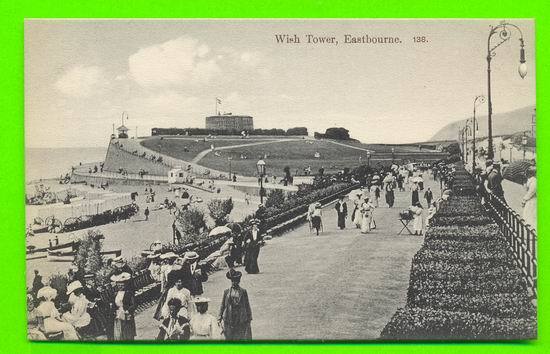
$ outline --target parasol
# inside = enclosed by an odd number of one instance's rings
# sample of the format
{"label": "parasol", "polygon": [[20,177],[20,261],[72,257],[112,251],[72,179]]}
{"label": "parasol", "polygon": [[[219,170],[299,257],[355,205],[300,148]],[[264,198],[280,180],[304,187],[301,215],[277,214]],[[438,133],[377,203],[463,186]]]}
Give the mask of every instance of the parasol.
{"label": "parasol", "polygon": [[526,179],[526,173],[529,168],[534,165],[530,161],[526,160],[513,161],[509,166],[505,168],[502,174],[502,178],[521,184],[525,183]]}
{"label": "parasol", "polygon": [[209,236],[214,236],[225,235],[231,233],[232,231],[229,227],[225,226],[217,226],[210,231]]}

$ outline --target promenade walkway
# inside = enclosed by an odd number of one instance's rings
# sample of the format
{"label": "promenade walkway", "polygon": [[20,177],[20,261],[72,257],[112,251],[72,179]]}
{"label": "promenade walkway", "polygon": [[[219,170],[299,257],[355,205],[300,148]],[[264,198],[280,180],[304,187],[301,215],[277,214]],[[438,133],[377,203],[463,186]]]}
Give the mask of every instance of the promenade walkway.
{"label": "promenade walkway", "polygon": [[[393,208],[387,208],[381,199],[380,208],[376,209],[375,216],[378,228],[367,235],[362,234],[349,223],[344,231],[336,228],[336,214],[332,204],[323,213],[324,232],[318,237],[312,235],[307,224],[271,240],[262,248],[259,259],[261,273],[256,275],[243,274],[241,285],[248,290],[253,312],[252,330],[254,339],[299,339],[303,340],[324,339],[376,339],[397,308],[405,304],[412,258],[423,242],[423,237],[397,234],[402,226],[398,219],[399,212],[410,205],[410,192],[396,192],[396,203]],[[223,270],[210,275],[210,279],[204,284],[205,295],[212,299],[209,312],[217,316],[223,290],[230,286]],[[137,339],[154,339],[158,331],[157,322],[152,319],[154,306],[137,315]],[[430,179],[425,185],[432,187],[435,195],[440,192]],[[348,202],[351,214],[352,205]]]}

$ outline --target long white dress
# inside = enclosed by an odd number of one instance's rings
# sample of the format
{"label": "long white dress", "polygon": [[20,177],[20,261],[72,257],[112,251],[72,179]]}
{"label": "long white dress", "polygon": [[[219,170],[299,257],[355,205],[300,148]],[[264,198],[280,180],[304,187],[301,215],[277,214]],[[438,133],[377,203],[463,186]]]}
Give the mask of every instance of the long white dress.
{"label": "long white dress", "polygon": [[361,199],[360,198],[354,200],[354,203],[357,208],[355,212],[353,222],[356,226],[356,228],[360,228],[362,223],[361,201]]}
{"label": "long white dress", "polygon": [[374,205],[369,202],[363,202],[360,209],[362,215],[361,232],[362,233],[366,233],[370,232],[374,209],[375,209]]}
{"label": "long white dress", "polygon": [[413,228],[415,232],[416,233],[422,233],[423,231],[424,225],[423,208],[413,206],[409,209],[413,212],[413,219],[414,217],[413,224]]}
{"label": "long white dress", "polygon": [[179,315],[184,317],[189,318],[189,304],[191,301],[191,295],[189,290],[185,288],[179,289],[175,285],[169,289],[167,295],[166,300],[161,310],[161,317],[168,318],[170,313],[168,303],[170,299],[175,298],[179,299],[182,303],[182,307],[178,313]]}
{"label": "long white dress", "polygon": [[74,327],[70,323],[59,320],[60,315],[53,302],[51,301],[43,301],[36,309],[39,316],[44,317],[44,332],[47,334],[57,332],[63,332],[63,339],[75,341],[79,339],[79,337]]}
{"label": "long white dress", "polygon": [[62,315],[62,319],[67,322],[71,324],[76,328],[81,328],[86,326],[90,323],[91,319],[87,309],[89,302],[87,298],[82,294],[77,296],[73,293],[70,294],[68,301],[71,306],[71,310]]}
{"label": "long white dress", "polygon": [[372,185],[370,189],[370,200],[374,207],[378,207],[379,205],[379,197],[376,196],[376,192],[377,188],[379,190],[381,189],[376,185]]}
{"label": "long white dress", "polygon": [[524,195],[523,200],[525,203],[523,210],[523,218],[527,224],[529,224],[533,229],[537,230],[537,182],[536,177],[530,177],[527,182],[525,186],[528,192]]}
{"label": "long white dress", "polygon": [[192,316],[190,320],[191,336],[191,340],[221,339],[221,330],[218,325],[216,318],[212,315],[207,313],[201,314],[202,313],[197,313]]}

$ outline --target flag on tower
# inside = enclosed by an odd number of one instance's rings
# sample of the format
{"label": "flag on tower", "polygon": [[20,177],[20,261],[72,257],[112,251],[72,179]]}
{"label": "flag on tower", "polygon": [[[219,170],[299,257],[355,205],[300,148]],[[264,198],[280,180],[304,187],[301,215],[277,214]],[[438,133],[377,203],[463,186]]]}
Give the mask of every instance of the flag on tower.
{"label": "flag on tower", "polygon": [[217,103],[220,104],[222,103],[220,98],[216,98]]}

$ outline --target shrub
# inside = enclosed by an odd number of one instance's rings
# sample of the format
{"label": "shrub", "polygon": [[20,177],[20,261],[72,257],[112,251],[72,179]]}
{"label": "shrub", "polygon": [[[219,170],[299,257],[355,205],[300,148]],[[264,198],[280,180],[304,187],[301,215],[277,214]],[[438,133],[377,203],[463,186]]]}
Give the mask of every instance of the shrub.
{"label": "shrub", "polygon": [[450,263],[438,261],[440,262],[413,263],[411,267],[411,284],[418,279],[445,280],[461,280],[474,279],[482,280],[493,279],[503,279],[507,278],[514,279],[521,279],[522,275],[521,271],[512,264],[472,264]]}
{"label": "shrub", "polygon": [[513,277],[496,279],[470,278],[441,280],[423,279],[418,278],[410,283],[408,294],[408,298],[413,298],[419,294],[424,293],[429,293],[441,295],[444,294],[483,294],[488,295],[496,293],[512,293],[525,291],[525,281],[519,276]]}
{"label": "shrub", "polygon": [[431,220],[431,225],[438,226],[468,226],[487,225],[495,222],[489,217],[484,215],[470,215],[448,216],[439,216],[436,214]]}
{"label": "shrub", "polygon": [[414,340],[437,339],[453,340],[460,339],[494,340],[503,339],[509,340],[518,339],[534,339],[537,335],[536,317],[518,318],[498,318],[479,313],[459,312],[447,311],[439,309],[406,308],[399,309],[382,331],[381,339],[405,339]]}
{"label": "shrub", "polygon": [[75,257],[74,264],[80,269],[87,273],[95,274],[98,271],[103,268],[104,264],[103,256],[101,255],[103,234],[98,230],[88,230],[84,237],[78,241],[78,249]]}
{"label": "shrub", "polygon": [[441,309],[451,311],[462,311],[483,313],[491,316],[515,318],[536,316],[536,310],[535,308],[525,293],[503,293],[487,295],[468,294],[464,295],[456,294],[435,294],[421,293],[408,299],[408,307],[415,307]]}
{"label": "shrub", "polygon": [[285,198],[284,191],[280,189],[274,189],[272,190],[271,190],[265,202],[265,205],[267,208],[274,207],[281,205],[285,200]]}
{"label": "shrub", "polygon": [[[447,241],[451,240],[456,241],[481,242],[496,240],[501,240],[505,241],[504,237],[500,232],[499,228],[496,224],[492,223],[481,226],[450,225],[444,226],[430,226],[426,232],[425,236],[426,240],[443,240]],[[446,219],[447,223],[450,220]]]}
{"label": "shrub", "polygon": [[468,265],[483,263],[484,264],[514,264],[513,255],[509,252],[507,248],[478,249],[468,250],[451,248],[444,250],[434,250],[423,248],[413,257],[413,263],[435,262],[458,263],[464,263]]}
{"label": "shrub", "polygon": [[55,301],[57,304],[61,303],[65,303],[68,298],[66,294],[67,291],[68,279],[67,275],[58,273],[50,276],[49,281],[49,286],[57,290],[57,297]]}
{"label": "shrub", "polygon": [[195,208],[189,208],[191,209],[184,210],[179,213],[176,218],[180,229],[182,232],[182,238],[188,238],[191,240],[197,240],[200,234],[206,227],[205,216],[203,211],[199,209]]}
{"label": "shrub", "polygon": [[208,203],[208,207],[211,217],[214,221],[216,226],[225,225],[228,221],[229,215],[233,209],[234,205],[231,197],[227,199],[213,199]]}

